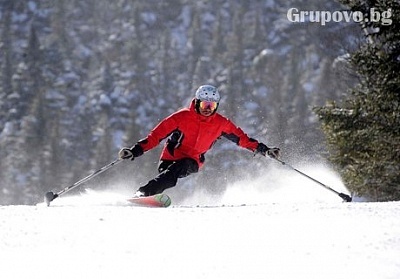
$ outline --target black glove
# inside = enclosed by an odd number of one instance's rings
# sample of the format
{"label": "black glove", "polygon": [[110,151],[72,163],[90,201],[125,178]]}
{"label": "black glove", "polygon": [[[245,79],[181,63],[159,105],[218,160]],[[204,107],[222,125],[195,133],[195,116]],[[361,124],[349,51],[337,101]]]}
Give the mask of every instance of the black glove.
{"label": "black glove", "polygon": [[280,149],[275,147],[271,148],[268,147],[264,144],[260,142],[257,147],[255,151],[256,153],[260,153],[264,156],[268,155],[270,157],[275,159],[279,158],[280,154]]}
{"label": "black glove", "polygon": [[119,152],[118,154],[120,159],[129,159],[133,160],[134,158],[132,152],[130,148],[122,148]]}
{"label": "black glove", "polygon": [[273,148],[269,148],[268,152],[267,150],[267,155],[272,158],[274,159],[278,159],[280,156],[280,149],[276,147],[271,147]]}
{"label": "black glove", "polygon": [[134,160],[134,158],[141,156],[144,152],[142,147],[139,145],[137,144],[131,148],[126,148],[126,147],[121,149],[118,154],[120,159],[129,159]]}

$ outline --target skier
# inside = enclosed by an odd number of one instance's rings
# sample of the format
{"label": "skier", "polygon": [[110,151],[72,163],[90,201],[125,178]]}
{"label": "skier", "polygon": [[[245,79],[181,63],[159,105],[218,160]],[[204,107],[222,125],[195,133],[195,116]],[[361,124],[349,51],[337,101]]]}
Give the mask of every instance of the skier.
{"label": "skier", "polygon": [[119,152],[120,159],[129,159],[133,160],[137,157],[157,146],[162,140],[168,137],[162,152],[158,168],[159,175],[137,190],[135,197],[145,196],[149,196],[161,193],[166,189],[173,187],[177,184],[178,178],[182,178],[198,171],[204,163],[205,159],[205,153],[212,147],[216,140],[222,136],[232,141],[241,147],[264,156],[268,155],[273,158],[279,158],[280,148],[269,148],[263,143],[249,137],[238,127],[231,121],[217,112],[220,100],[220,95],[216,87],[209,85],[202,85],[197,90],[189,108],[182,109],[172,114],[163,120],[149,133],[147,137],[139,141],[131,148],[122,148]]}

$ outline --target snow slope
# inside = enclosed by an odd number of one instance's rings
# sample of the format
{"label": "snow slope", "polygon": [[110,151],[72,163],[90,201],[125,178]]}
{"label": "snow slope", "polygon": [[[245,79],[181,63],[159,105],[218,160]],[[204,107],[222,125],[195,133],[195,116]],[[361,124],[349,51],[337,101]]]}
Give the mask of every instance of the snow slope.
{"label": "snow slope", "polygon": [[[81,196],[62,197],[55,200],[49,208],[40,203],[36,206],[0,206],[0,262],[1,278],[221,278],[400,278],[400,202],[374,203],[342,203],[340,198],[323,189],[326,199],[317,199],[311,194],[320,188],[314,185],[305,193],[306,183],[297,185],[303,190],[301,199],[298,195],[289,197],[289,191],[284,187],[262,194],[251,191],[251,182],[232,186],[222,199],[207,208],[206,197],[202,196],[202,206],[195,206],[199,201],[190,200],[166,209],[143,208],[128,206],[124,201],[125,195],[116,193],[94,192]],[[242,190],[247,183],[246,191]]]}

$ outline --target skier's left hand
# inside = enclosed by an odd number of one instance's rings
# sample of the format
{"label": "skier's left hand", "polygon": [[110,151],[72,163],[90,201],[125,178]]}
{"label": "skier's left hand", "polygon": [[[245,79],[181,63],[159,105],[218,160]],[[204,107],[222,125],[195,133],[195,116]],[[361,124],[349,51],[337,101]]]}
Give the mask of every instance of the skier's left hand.
{"label": "skier's left hand", "polygon": [[275,159],[279,158],[280,154],[280,149],[276,147],[270,148],[263,143],[260,142],[257,147],[255,151],[257,153],[259,153],[263,155],[264,156],[268,155],[270,157]]}
{"label": "skier's left hand", "polygon": [[273,148],[269,148],[268,152],[267,150],[267,155],[272,158],[274,159],[278,159],[280,156],[280,149],[276,147],[271,147]]}

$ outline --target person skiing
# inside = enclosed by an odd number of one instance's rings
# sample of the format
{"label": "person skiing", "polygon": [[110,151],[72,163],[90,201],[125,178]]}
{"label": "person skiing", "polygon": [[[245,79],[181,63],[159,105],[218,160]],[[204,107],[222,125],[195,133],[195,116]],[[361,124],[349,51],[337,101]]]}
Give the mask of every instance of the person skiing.
{"label": "person skiing", "polygon": [[217,111],[221,97],[217,88],[211,85],[202,85],[195,91],[195,97],[191,102],[189,107],[180,110],[172,114],[164,119],[150,132],[146,138],[140,140],[131,148],[124,147],[119,152],[119,158],[132,160],[155,147],[163,140],[168,137],[160,157],[158,168],[159,175],[137,190],[135,197],[145,196],[149,196],[161,193],[166,189],[173,187],[177,184],[178,179],[189,175],[198,172],[205,162],[205,154],[221,136],[227,138],[241,147],[264,156],[268,155],[273,158],[278,158],[280,154],[280,149],[275,147],[269,148],[263,143],[248,137],[241,128],[236,126],[232,121],[218,113]]}

